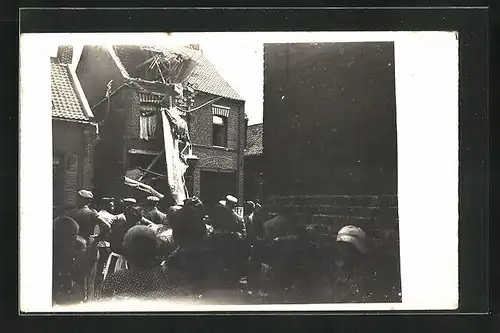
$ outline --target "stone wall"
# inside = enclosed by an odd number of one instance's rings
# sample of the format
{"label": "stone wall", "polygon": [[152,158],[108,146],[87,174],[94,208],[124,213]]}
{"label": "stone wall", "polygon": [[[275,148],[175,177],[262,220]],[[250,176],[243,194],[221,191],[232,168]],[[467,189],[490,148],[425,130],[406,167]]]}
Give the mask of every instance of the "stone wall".
{"label": "stone wall", "polygon": [[366,231],[377,230],[389,230],[397,227],[398,221],[398,207],[396,195],[373,196],[351,196],[329,195],[305,195],[301,196],[290,196],[272,197],[264,207],[273,215],[279,213],[292,215],[297,218],[297,222],[303,224],[321,224],[329,226],[333,231],[337,231],[343,226],[350,224],[357,225]]}

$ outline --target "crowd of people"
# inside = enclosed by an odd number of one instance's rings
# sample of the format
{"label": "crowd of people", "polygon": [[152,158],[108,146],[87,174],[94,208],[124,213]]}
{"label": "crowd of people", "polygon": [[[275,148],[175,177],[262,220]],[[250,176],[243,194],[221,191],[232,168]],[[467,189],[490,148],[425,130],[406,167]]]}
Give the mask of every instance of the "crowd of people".
{"label": "crowd of people", "polygon": [[95,207],[91,191],[81,190],[78,194],[77,207],[53,220],[53,304],[58,305],[121,299],[171,299],[176,297],[199,298],[217,296],[217,291],[235,290],[249,302],[351,302],[386,301],[392,297],[390,288],[382,288],[376,285],[377,281],[391,279],[373,267],[377,264],[368,247],[365,232],[356,226],[347,225],[333,235],[323,228],[292,223],[289,217],[281,215],[269,218],[258,202],[246,201],[242,215],[235,210],[239,199],[229,195],[212,207],[207,207],[196,197],[187,198],[182,205],[170,207],[166,212],[159,211],[159,198],[151,196],[143,203],[134,198],[125,198],[119,201],[122,213],[116,210],[114,198],[102,198]]}

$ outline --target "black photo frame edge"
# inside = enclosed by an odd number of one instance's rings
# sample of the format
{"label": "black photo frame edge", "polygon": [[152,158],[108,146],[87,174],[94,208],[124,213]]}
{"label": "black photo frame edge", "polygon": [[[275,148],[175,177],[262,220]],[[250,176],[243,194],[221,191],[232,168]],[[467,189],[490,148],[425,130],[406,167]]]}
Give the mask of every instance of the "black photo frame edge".
{"label": "black photo frame edge", "polygon": [[[489,144],[490,140],[488,102],[489,40],[488,7],[476,8],[384,9],[259,9],[170,9],[114,10],[112,14],[103,10],[61,10],[25,9],[21,11],[20,32],[96,32],[209,31],[335,30],[339,31],[370,30],[388,31],[393,30],[443,30],[459,32],[460,52],[460,175],[461,184],[460,191],[460,313],[433,314],[429,313],[381,314],[372,313],[364,314],[362,322],[357,318],[360,313],[338,313],[326,320],[316,321],[317,317],[326,319],[325,314],[317,313],[308,316],[255,314],[249,315],[233,314],[232,318],[244,321],[259,316],[258,326],[266,327],[280,323],[292,328],[331,328],[335,331],[360,329],[370,327],[393,331],[420,329],[437,322],[454,331],[469,331],[477,326],[489,311],[488,262],[489,179],[490,175]],[[190,316],[171,316],[153,314],[145,316],[129,315],[120,317],[114,316],[113,320],[120,318],[122,327],[148,327],[141,322],[151,319],[166,320],[164,327],[187,329],[190,324],[202,329],[204,325]],[[57,317],[58,327],[74,328],[80,318],[94,317],[84,326],[90,330],[102,328],[103,317],[86,315],[73,318],[62,315]],[[48,324],[54,316],[30,316],[23,316],[23,330],[53,326]],[[199,316],[206,325],[214,321],[221,323],[225,316],[216,318],[211,314]],[[464,205],[463,194],[467,192],[472,203]],[[330,322],[330,325],[315,325],[314,322]],[[249,328],[253,325],[241,325],[242,328]],[[18,39],[13,46],[18,48]],[[470,148],[467,153],[463,148]],[[472,180],[466,183],[463,179]]]}

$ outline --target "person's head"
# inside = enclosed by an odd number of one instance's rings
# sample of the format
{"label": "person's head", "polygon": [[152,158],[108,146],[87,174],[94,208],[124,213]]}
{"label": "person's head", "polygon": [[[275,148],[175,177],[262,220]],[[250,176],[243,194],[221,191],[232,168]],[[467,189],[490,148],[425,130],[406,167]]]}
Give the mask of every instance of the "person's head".
{"label": "person's head", "polygon": [[125,257],[132,267],[148,267],[154,262],[158,253],[158,240],[155,233],[151,228],[141,225],[131,227],[124,236],[123,245],[125,252]]}
{"label": "person's head", "polygon": [[129,224],[135,224],[139,222],[140,222],[143,217],[143,211],[142,207],[135,205],[131,205],[133,206],[129,206],[125,207],[124,214],[126,219]]}
{"label": "person's head", "polygon": [[368,250],[365,244],[366,242],[366,235],[364,231],[360,228],[352,225],[348,225],[340,229],[337,235],[336,241],[337,245],[338,261],[342,264],[355,264],[356,259],[368,253]]}
{"label": "person's head", "polygon": [[190,218],[195,219],[202,219],[205,214],[204,204],[202,202],[199,198],[196,197],[192,197],[185,200],[184,201],[183,209],[187,212],[189,212]]}
{"label": "person's head", "polygon": [[188,204],[174,214],[171,226],[173,231],[173,237],[175,242],[182,247],[200,243],[204,240],[207,234],[206,226],[203,218],[204,214],[202,214],[197,210],[201,208],[197,205],[191,206]]}
{"label": "person's head", "polygon": [[90,205],[91,201],[92,203],[93,196],[92,192],[84,189],[78,191],[77,200],[77,206],[81,207],[86,205]]}
{"label": "person's head", "polygon": [[159,203],[159,198],[155,196],[151,196],[147,197],[147,203],[149,207],[158,207]]}
{"label": "person's head", "polygon": [[131,207],[136,205],[137,204],[137,200],[134,198],[128,197],[130,198],[126,198],[122,199],[122,203],[123,203],[124,210]]}
{"label": "person's head", "polygon": [[238,199],[235,197],[231,195],[227,195],[226,198],[226,205],[231,208],[237,207],[236,206],[238,202]]}
{"label": "person's head", "polygon": [[226,205],[217,204],[214,208],[210,217],[211,224],[214,228],[219,229],[225,229],[229,227],[231,225],[233,213],[231,209],[231,208]]}
{"label": "person's head", "polygon": [[255,203],[252,201],[246,201],[244,207],[244,213],[245,215],[249,215],[255,211]]}
{"label": "person's head", "polygon": [[62,216],[57,218],[53,221],[53,244],[63,248],[68,249],[73,247],[76,241],[79,230],[79,226],[77,222],[71,218],[66,216]]}
{"label": "person's head", "polygon": [[103,209],[111,213],[114,212],[115,207],[114,204],[114,198],[106,197],[104,198],[102,198],[102,209]]}

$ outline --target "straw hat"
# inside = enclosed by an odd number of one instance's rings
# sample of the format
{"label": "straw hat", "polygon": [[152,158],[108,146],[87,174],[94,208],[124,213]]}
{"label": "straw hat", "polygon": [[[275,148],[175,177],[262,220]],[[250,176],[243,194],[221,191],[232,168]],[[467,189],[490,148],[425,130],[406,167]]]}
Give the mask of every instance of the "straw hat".
{"label": "straw hat", "polygon": [[340,231],[338,232],[336,240],[339,242],[347,242],[353,244],[360,252],[364,254],[368,253],[368,250],[365,245],[366,235],[364,231],[360,228],[352,225],[348,225],[340,229]]}

